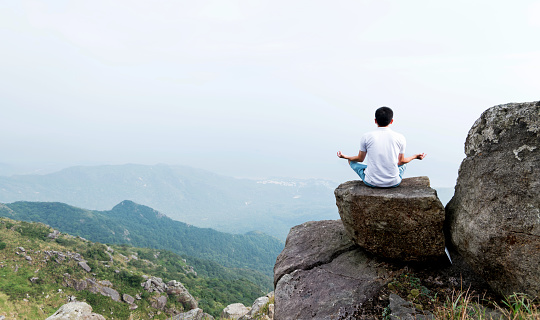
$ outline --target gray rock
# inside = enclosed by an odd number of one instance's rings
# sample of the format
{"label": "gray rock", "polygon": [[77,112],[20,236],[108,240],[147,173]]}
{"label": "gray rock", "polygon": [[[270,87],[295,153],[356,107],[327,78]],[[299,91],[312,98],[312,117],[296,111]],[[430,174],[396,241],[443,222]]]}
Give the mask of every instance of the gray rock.
{"label": "gray rock", "polygon": [[98,282],[101,283],[99,284],[106,286],[111,287],[113,286],[112,282],[111,282],[108,280],[103,280]]}
{"label": "gray rock", "polygon": [[129,304],[133,304],[135,301],[135,297],[134,299],[131,295],[127,294],[123,294],[122,297],[123,301],[124,301]]}
{"label": "gray rock", "polygon": [[275,304],[269,304],[268,309],[268,316],[270,319],[274,319],[275,315]]}
{"label": "gray rock", "polygon": [[517,292],[527,293],[533,296],[540,294],[540,123],[540,102],[500,105],[485,111],[472,127],[465,142],[466,157],[461,164],[454,196],[446,208],[446,230],[453,245],[476,272],[482,276],[495,290],[507,295]]}
{"label": "gray rock", "polygon": [[406,301],[397,295],[392,293],[389,297],[390,303],[389,307],[391,311],[389,318],[392,320],[423,320],[434,319],[434,317],[431,313],[427,312],[424,314],[416,310],[411,302]]}
{"label": "gray rock", "polygon": [[152,307],[157,309],[164,310],[167,302],[167,297],[166,295],[164,296],[160,296],[154,299],[151,304]]}
{"label": "gray rock", "polygon": [[241,320],[245,320],[254,319],[259,312],[260,312],[261,308],[269,302],[269,297],[265,296],[264,297],[260,297],[256,299],[252,305],[250,310],[247,314],[240,318]]}
{"label": "gray rock", "polygon": [[168,286],[164,283],[162,279],[158,277],[147,277],[147,279],[145,282],[141,283],[141,286],[147,291],[151,293],[152,292],[158,292],[162,293],[167,291]]}
{"label": "gray rock", "polygon": [[274,319],[335,319],[341,314],[351,314],[355,311],[367,300],[374,297],[390,279],[388,271],[382,267],[383,263],[354,244],[346,233],[340,220],[330,221],[309,222],[292,228],[288,236],[284,250],[278,257],[274,270],[274,278],[277,283],[275,287],[275,310]]}
{"label": "gray rock", "polygon": [[72,279],[69,273],[65,273],[64,275],[63,282],[62,284],[67,287],[69,287],[73,288],[77,291],[81,291],[86,289],[88,285],[86,279],[82,280]]}
{"label": "gray rock", "polygon": [[84,302],[71,302],[62,306],[52,315],[45,320],[71,320],[75,319],[82,320],[106,320],[103,316],[92,312],[92,307]]}
{"label": "gray rock", "polygon": [[167,320],[214,320],[214,319],[211,315],[204,313],[202,309],[198,308],[197,308],[184,313],[181,313],[170,318]]}
{"label": "gray rock", "polygon": [[346,233],[340,220],[327,220],[325,221],[309,222],[293,227],[290,231],[287,237],[285,246],[283,250],[277,258],[274,268],[274,284],[275,286],[281,277],[298,269],[305,270],[310,269],[319,264],[327,263],[340,254],[351,250],[356,246]]}
{"label": "gray rock", "polygon": [[420,261],[427,260],[444,255],[445,242],[443,229],[445,216],[444,208],[437,196],[436,190],[431,188],[427,177],[405,178],[398,188],[369,188],[360,180],[343,183],[335,191],[336,203],[343,223],[348,233],[356,243],[368,251],[383,257],[408,261]]}
{"label": "gray rock", "polygon": [[104,286],[98,282],[94,279],[86,279],[87,285],[88,290],[93,293],[98,293],[102,295],[107,296],[114,300],[115,301],[119,302],[120,300],[120,294],[115,290],[106,286]]}
{"label": "gray rock", "polygon": [[91,270],[91,269],[87,264],[85,261],[80,261],[78,264],[81,268],[87,272],[90,272]]}
{"label": "gray rock", "polygon": [[231,319],[239,319],[248,313],[250,309],[240,303],[235,303],[227,306],[222,312],[221,316],[222,318]]}
{"label": "gray rock", "polygon": [[167,283],[167,288],[166,292],[170,295],[173,295],[176,300],[182,304],[185,310],[189,310],[198,308],[198,303],[196,300],[181,283],[174,280]]}
{"label": "gray rock", "polygon": [[57,230],[53,230],[53,232],[48,234],[48,238],[52,239],[56,239],[60,234],[61,233]]}

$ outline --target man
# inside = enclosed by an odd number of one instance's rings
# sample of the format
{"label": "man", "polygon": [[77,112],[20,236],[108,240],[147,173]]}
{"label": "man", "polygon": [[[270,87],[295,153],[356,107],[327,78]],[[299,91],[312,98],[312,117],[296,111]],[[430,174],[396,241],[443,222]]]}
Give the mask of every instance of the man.
{"label": "man", "polygon": [[[407,163],[415,159],[423,160],[426,155],[423,153],[414,155],[410,157],[404,157],[406,142],[404,136],[390,129],[389,125],[393,123],[393,111],[387,107],[381,107],[375,111],[375,122],[378,126],[377,130],[366,133],[361,137],[359,154],[356,156],[347,156],[338,151],[337,156],[341,158],[348,159],[351,167],[360,177],[367,186],[374,187],[397,187],[401,182]],[[366,159],[366,163],[361,163]]]}

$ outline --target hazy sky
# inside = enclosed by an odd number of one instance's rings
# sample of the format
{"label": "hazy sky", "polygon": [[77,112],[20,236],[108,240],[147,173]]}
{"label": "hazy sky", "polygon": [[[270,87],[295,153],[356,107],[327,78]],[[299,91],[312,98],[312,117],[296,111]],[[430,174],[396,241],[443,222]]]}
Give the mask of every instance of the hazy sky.
{"label": "hazy sky", "polygon": [[7,1],[0,1],[0,163],[16,165],[82,165],[135,163],[150,164],[163,163],[188,165],[231,176],[244,177],[286,176],[324,178],[339,182],[357,178],[344,161],[335,157],[338,149],[349,155],[358,152],[360,134],[373,129],[374,109],[385,104],[395,110],[393,129],[407,136],[407,154],[427,152],[427,159],[410,164],[407,175],[429,175],[433,186],[453,186],[463,156],[463,145],[469,128],[485,109],[499,104],[540,100],[540,1],[352,1],[281,1],[277,0],[217,1]]}

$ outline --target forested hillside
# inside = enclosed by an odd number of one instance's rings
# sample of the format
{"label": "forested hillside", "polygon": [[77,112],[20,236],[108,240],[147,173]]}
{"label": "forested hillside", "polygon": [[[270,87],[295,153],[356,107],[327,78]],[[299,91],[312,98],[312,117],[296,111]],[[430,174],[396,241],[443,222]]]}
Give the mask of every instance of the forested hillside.
{"label": "forested hillside", "polygon": [[202,227],[210,227],[220,231],[232,233],[243,233],[257,230],[284,240],[290,228],[306,221],[339,218],[335,204],[333,192],[338,183],[320,180],[274,179],[260,181],[227,177],[206,171],[183,166],[156,165],[152,166],[130,164],[113,166],[73,167],[45,175],[17,175],[9,177],[0,177],[0,202],[33,201],[61,202],[80,207],[95,210],[107,210],[124,200],[131,200],[137,203],[155,208],[173,219]]}
{"label": "forested hillside", "polygon": [[261,233],[254,232],[242,235],[227,234],[210,229],[196,227],[170,219],[151,208],[128,201],[124,201],[109,211],[97,211],[78,208],[61,203],[31,202],[18,202],[0,205],[0,216],[27,221],[42,222],[60,231],[102,243],[119,244],[129,244],[135,246],[169,250],[182,255],[204,276],[226,279],[246,279],[258,285],[265,290],[272,290],[273,266],[277,256],[285,245],[277,239]]}
{"label": "forested hillside", "polygon": [[[186,311],[193,307],[193,299],[188,303],[173,292],[152,292],[140,286],[150,277],[159,277],[166,283],[172,280],[180,281],[189,292],[188,296],[193,296],[200,309],[217,317],[228,304],[240,302],[249,305],[258,297],[265,293],[259,287],[244,279],[220,279],[204,276],[196,267],[194,273],[191,266],[184,261],[183,257],[169,251],[134,247],[126,245],[114,245],[108,246],[65,234],[49,236],[54,230],[42,224],[23,222],[0,217],[0,318],[15,319],[45,319],[67,301],[85,301],[93,307],[94,311],[103,315],[108,319],[168,319],[176,312]],[[81,285],[86,279],[93,284],[92,288]],[[166,304],[156,303],[159,297],[165,298]],[[125,294],[129,295],[133,300],[126,299]]]}

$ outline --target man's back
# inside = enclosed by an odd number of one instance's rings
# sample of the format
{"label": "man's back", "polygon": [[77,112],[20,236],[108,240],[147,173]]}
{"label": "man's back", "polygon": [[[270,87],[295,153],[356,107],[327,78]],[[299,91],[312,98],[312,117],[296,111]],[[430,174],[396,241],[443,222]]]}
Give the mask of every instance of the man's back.
{"label": "man's back", "polygon": [[365,170],[365,181],[369,184],[381,187],[390,187],[400,183],[401,179],[399,175],[398,162],[399,154],[405,152],[406,142],[404,136],[392,130],[388,127],[378,127],[377,130],[369,132],[362,136],[360,144],[360,150],[367,153],[366,161],[367,167]]}
{"label": "man's back", "polygon": [[[349,156],[345,155],[340,151],[337,152],[337,156],[348,160],[351,167],[360,177],[367,186],[374,187],[397,187],[400,183],[406,168],[406,164],[415,159],[423,160],[425,156],[424,152],[406,158],[404,154],[406,143],[404,136],[391,130],[388,126],[393,123],[393,111],[387,107],[381,107],[376,110],[375,115],[375,119],[378,129],[363,135],[361,139],[360,150],[357,156]],[[362,163],[365,159],[367,164]]]}

